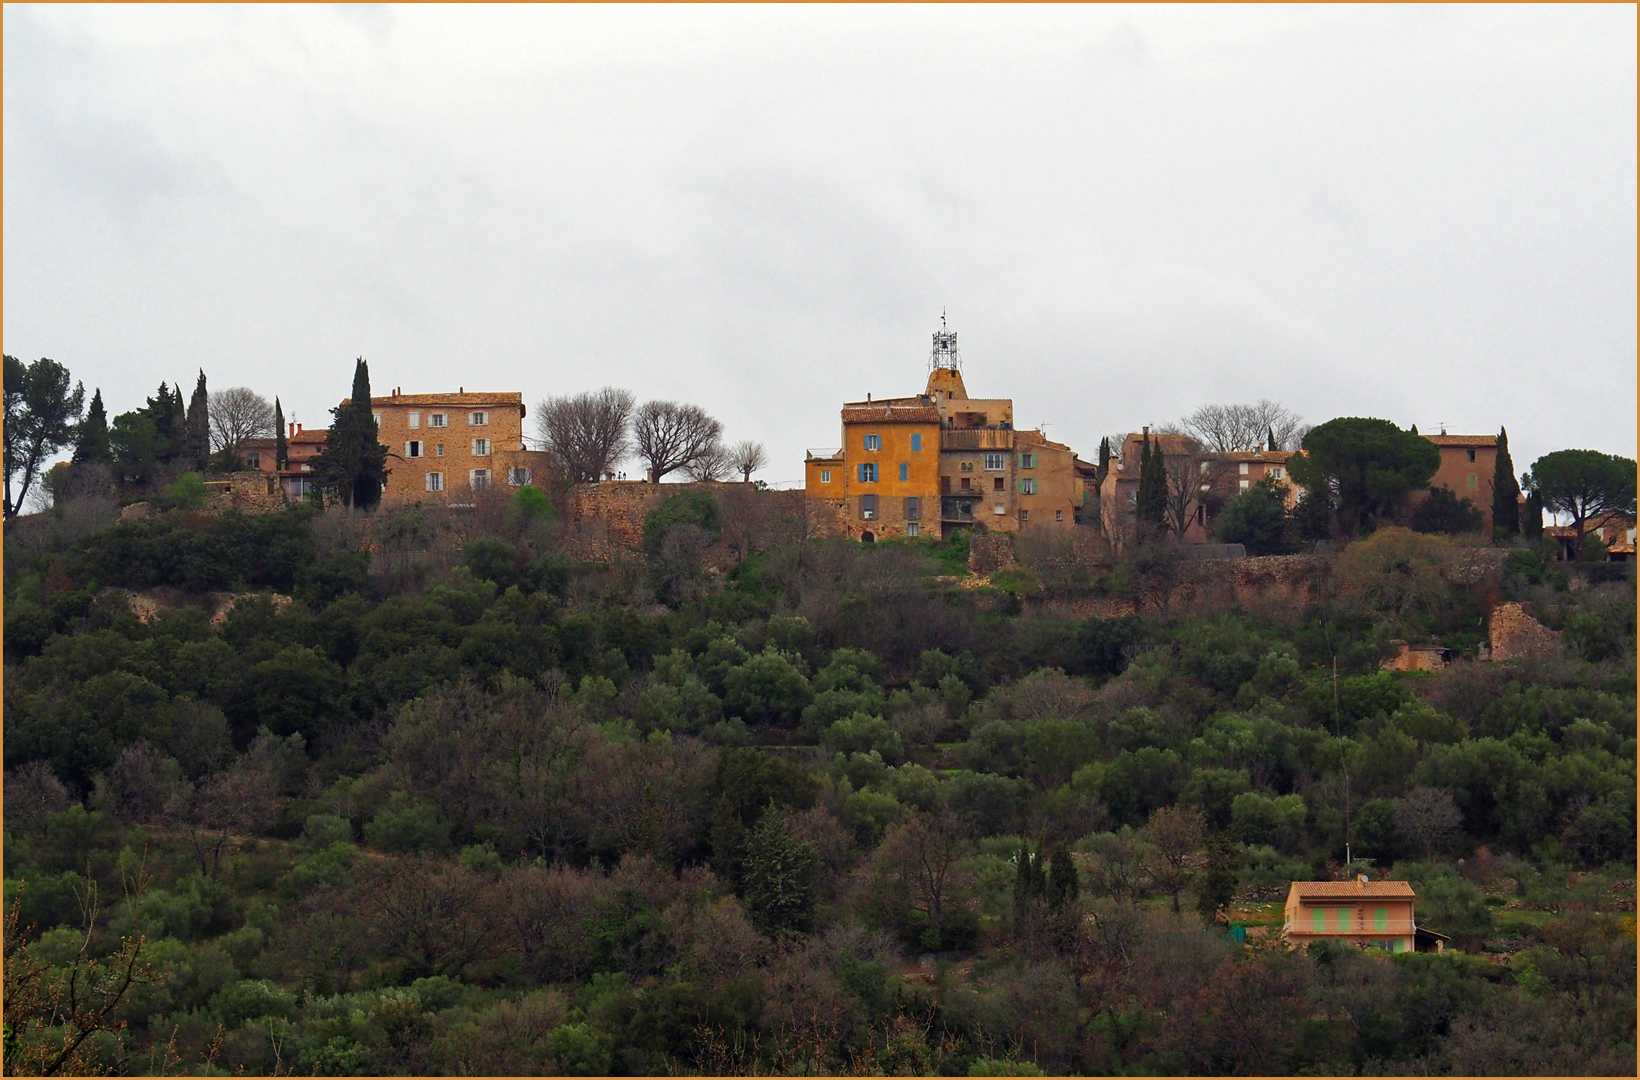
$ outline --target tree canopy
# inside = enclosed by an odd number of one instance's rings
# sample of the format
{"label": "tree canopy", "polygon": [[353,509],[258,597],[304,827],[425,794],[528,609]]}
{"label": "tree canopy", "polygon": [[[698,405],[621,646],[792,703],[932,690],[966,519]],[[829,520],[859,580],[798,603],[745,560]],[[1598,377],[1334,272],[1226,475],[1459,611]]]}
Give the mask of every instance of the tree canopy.
{"label": "tree canopy", "polygon": [[1533,462],[1526,484],[1540,499],[1543,507],[1551,512],[1570,516],[1580,549],[1586,528],[1609,515],[1634,516],[1636,509],[1636,462],[1630,459],[1593,450],[1568,449],[1547,454]]}
{"label": "tree canopy", "polygon": [[1347,532],[1353,533],[1377,519],[1394,517],[1411,491],[1425,487],[1440,465],[1440,452],[1435,445],[1411,431],[1402,430],[1387,420],[1372,418],[1338,418],[1313,427],[1303,438],[1303,450],[1290,458],[1287,465],[1295,481],[1312,490],[1328,490],[1336,500],[1336,510]]}
{"label": "tree canopy", "polygon": [[[53,360],[44,357],[29,365],[10,355],[4,356],[4,458],[5,478],[4,517],[14,518],[50,455],[73,442],[84,405],[83,384],[75,383],[71,391],[69,370]],[[13,477],[20,481],[14,497]]]}

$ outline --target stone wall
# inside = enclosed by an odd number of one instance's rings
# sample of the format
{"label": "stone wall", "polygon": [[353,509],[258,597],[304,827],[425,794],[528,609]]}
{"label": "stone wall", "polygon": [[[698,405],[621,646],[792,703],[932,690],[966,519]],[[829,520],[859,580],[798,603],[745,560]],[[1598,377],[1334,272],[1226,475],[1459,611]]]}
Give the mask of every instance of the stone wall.
{"label": "stone wall", "polygon": [[258,471],[243,471],[230,474],[226,480],[207,481],[208,494],[204,512],[218,514],[231,510],[254,514],[273,512],[282,509],[287,502],[282,488],[274,475]]}
{"label": "stone wall", "polygon": [[1439,645],[1413,645],[1401,640],[1392,640],[1390,644],[1397,649],[1396,655],[1381,661],[1379,669],[1389,671],[1438,671],[1450,666],[1451,651]]}
{"label": "stone wall", "polygon": [[1489,621],[1489,658],[1493,661],[1512,660],[1559,653],[1559,632],[1548,629],[1527,613],[1521,603],[1509,602],[1498,605],[1492,612]]}
{"label": "stone wall", "polygon": [[568,546],[573,558],[588,561],[611,561],[641,552],[645,517],[670,496],[694,491],[705,492],[717,501],[723,534],[707,555],[714,562],[724,561],[739,546],[761,547],[766,537],[776,532],[804,532],[812,536],[837,535],[836,510],[824,501],[805,499],[803,490],[769,490],[738,482],[697,482],[655,485],[642,481],[609,481],[573,486],[567,497]]}
{"label": "stone wall", "polygon": [[972,574],[985,575],[1016,566],[1012,535],[974,530],[970,534],[967,567]]}

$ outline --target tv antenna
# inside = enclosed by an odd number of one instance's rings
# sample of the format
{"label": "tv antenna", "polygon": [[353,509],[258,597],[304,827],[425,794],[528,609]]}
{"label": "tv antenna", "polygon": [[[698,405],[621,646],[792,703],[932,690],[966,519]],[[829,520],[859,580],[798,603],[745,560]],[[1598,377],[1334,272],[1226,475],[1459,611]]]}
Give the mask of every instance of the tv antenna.
{"label": "tv antenna", "polygon": [[957,334],[948,330],[945,310],[942,308],[941,329],[933,333],[933,343],[930,358],[930,371],[942,368],[960,370],[961,366],[960,353],[957,346]]}

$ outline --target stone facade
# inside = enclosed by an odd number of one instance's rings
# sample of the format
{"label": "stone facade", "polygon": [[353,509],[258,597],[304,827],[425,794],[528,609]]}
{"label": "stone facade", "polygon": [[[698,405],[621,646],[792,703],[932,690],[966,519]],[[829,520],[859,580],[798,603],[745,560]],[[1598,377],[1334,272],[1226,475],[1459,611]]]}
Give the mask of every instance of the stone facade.
{"label": "stone facade", "polygon": [[285,491],[275,476],[259,471],[232,472],[226,480],[207,481],[208,501],[204,509],[212,514],[235,510],[245,513],[266,513],[282,509],[287,503]]}
{"label": "stone facade", "polygon": [[1381,661],[1380,669],[1387,671],[1440,671],[1450,666],[1452,651],[1442,646],[1429,644],[1413,645],[1401,640],[1392,640],[1390,644],[1397,649],[1396,655]]}
{"label": "stone facade", "polygon": [[1510,602],[1498,605],[1492,612],[1489,622],[1490,659],[1494,661],[1514,660],[1559,653],[1559,632],[1548,629],[1528,614],[1520,603]]}
{"label": "stone facade", "polygon": [[1005,534],[976,532],[970,536],[969,555],[967,565],[971,573],[985,575],[1016,566],[1012,538]]}

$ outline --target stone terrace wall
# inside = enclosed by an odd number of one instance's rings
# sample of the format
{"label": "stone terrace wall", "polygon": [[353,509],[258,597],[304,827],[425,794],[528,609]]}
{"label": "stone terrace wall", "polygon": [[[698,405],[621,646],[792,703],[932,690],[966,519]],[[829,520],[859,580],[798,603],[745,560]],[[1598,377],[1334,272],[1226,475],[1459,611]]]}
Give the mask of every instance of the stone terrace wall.
{"label": "stone terrace wall", "polygon": [[282,509],[287,504],[281,485],[268,473],[245,471],[232,473],[226,480],[207,481],[208,497],[204,510],[208,513],[222,513],[230,509],[248,513],[267,513]]}
{"label": "stone terrace wall", "polygon": [[722,557],[732,540],[729,516],[740,511],[754,514],[766,520],[802,517],[811,536],[834,534],[836,509],[818,500],[806,500],[803,490],[763,490],[738,482],[699,482],[653,485],[643,481],[610,481],[573,486],[568,495],[569,548],[574,558],[589,561],[609,561],[641,551],[645,516],[668,497],[697,490],[713,496],[718,502],[726,533],[709,556]]}
{"label": "stone terrace wall", "polygon": [[981,575],[985,575],[1016,566],[1012,535],[976,531],[970,534],[967,567],[970,572]]}

